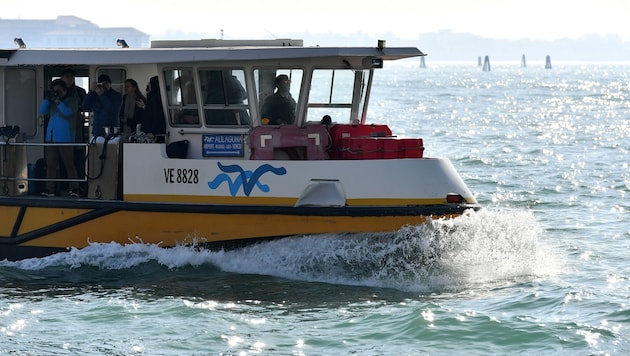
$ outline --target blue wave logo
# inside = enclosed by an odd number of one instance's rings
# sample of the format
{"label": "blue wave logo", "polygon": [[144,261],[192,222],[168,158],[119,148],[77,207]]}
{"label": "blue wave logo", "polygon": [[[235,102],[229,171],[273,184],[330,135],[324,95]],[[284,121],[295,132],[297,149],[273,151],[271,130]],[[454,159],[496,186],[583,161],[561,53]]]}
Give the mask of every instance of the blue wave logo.
{"label": "blue wave logo", "polygon": [[[224,172],[216,176],[214,180],[208,182],[208,186],[213,190],[218,188],[223,182],[227,182],[231,195],[235,197],[242,185],[243,191],[246,196],[250,195],[255,186],[263,192],[269,192],[270,190],[269,186],[260,182],[259,180],[262,175],[269,172],[279,175],[285,175],[287,172],[284,167],[276,168],[268,164],[264,164],[258,167],[254,172],[250,171],[246,171],[238,165],[223,165],[219,162],[217,162],[219,169]],[[228,175],[230,173],[239,173],[234,180]]]}

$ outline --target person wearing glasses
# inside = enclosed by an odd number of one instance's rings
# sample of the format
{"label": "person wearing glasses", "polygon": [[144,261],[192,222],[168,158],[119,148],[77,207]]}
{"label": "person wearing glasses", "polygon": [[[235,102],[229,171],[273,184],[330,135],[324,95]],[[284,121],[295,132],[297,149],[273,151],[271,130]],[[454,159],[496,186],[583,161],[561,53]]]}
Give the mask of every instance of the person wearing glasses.
{"label": "person wearing glasses", "polygon": [[290,93],[290,86],[291,82],[287,75],[281,74],[276,77],[274,81],[274,87],[277,89],[274,94],[268,96],[265,100],[262,107],[261,114],[262,123],[271,125],[292,124],[295,122],[295,117],[296,103]]}

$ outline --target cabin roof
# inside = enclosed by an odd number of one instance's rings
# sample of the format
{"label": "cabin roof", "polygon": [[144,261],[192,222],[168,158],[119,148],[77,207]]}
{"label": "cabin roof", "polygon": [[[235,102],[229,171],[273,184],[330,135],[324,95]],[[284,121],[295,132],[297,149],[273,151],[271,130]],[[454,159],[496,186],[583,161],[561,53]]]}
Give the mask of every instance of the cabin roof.
{"label": "cabin roof", "polygon": [[376,57],[391,60],[415,57],[426,55],[414,47],[387,47],[381,50],[375,47],[288,47],[225,47],[203,48],[123,48],[101,49],[47,49],[29,48],[6,50],[0,49],[0,66],[39,65],[96,65],[157,64],[191,62],[224,61],[250,61],[310,59],[340,57]]}

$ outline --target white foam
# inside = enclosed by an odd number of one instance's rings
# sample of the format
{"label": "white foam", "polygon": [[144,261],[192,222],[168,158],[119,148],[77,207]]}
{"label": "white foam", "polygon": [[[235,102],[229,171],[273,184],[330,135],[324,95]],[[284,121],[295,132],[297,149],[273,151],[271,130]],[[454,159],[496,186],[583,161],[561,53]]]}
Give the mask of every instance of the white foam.
{"label": "white foam", "polygon": [[116,243],[93,244],[81,250],[76,249],[44,258],[12,262],[5,261],[0,264],[31,270],[60,266],[75,268],[86,266],[104,269],[127,269],[152,261],[171,269],[189,266],[212,265],[227,272],[270,275],[291,279],[339,284],[393,288],[408,291],[458,291],[475,285],[500,282],[514,279],[547,277],[561,272],[562,263],[553,249],[541,240],[542,230],[530,211],[493,211],[483,210],[479,212],[470,212],[456,219],[431,220],[427,224],[406,227],[394,233],[302,236],[256,244],[239,250],[214,252],[187,246],[165,248],[140,242],[123,246]]}
{"label": "white foam", "polygon": [[354,285],[363,285],[393,288],[410,291],[458,290],[471,285],[522,278],[551,276],[560,272],[562,264],[554,251],[540,240],[542,232],[531,212],[497,212],[483,211],[476,213],[471,212],[457,219],[443,220],[433,220],[423,225],[406,227],[393,234],[371,234],[316,236],[293,238],[252,246],[239,251],[226,252],[220,256],[215,254],[213,261],[224,270],[241,273],[259,273],[294,279]]}

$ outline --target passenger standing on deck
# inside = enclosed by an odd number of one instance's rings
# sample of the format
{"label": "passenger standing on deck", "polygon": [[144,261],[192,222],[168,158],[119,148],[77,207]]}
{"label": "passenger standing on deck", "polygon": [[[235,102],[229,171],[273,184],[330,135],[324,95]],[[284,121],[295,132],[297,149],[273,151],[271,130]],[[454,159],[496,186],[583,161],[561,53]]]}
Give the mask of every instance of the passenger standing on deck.
{"label": "passenger standing on deck", "polygon": [[[60,78],[65,82],[68,89],[68,96],[73,97],[77,106],[75,123],[75,142],[80,143],[87,142],[87,138],[84,132],[85,119],[82,104],[87,94],[85,90],[81,87],[77,86],[75,81],[76,73],[72,68],[66,68],[61,73]],[[85,178],[85,156],[86,152],[84,147],[74,146],[74,161],[78,174],[81,178]],[[85,190],[85,183],[81,183],[81,189]]]}
{"label": "passenger standing on deck", "polygon": [[157,142],[164,142],[165,140],[164,136],[166,132],[166,122],[162,104],[161,91],[159,85],[158,76],[153,76],[150,80],[146,88],[147,94],[147,103],[144,117],[142,123],[142,131],[146,133],[151,140],[155,140]]}
{"label": "passenger standing on deck", "polygon": [[106,75],[99,75],[97,83],[95,83],[83,102],[83,108],[89,110],[93,110],[94,119],[93,121],[92,136],[106,136],[105,129],[106,127],[111,130],[115,127],[119,127],[119,115],[122,104],[122,94],[112,88],[110,76]]}
{"label": "passenger standing on deck", "polygon": [[276,92],[265,99],[261,112],[261,117],[263,124],[279,125],[282,124],[293,124],[295,120],[296,103],[290,93],[290,86],[291,82],[287,75],[281,74],[276,77],[274,81],[274,87],[277,88]]}
{"label": "passenger standing on deck", "polygon": [[86,91],[82,87],[76,86],[75,79],[76,74],[74,70],[70,68],[65,68],[61,73],[60,78],[65,82],[68,89],[68,96],[74,97],[78,107],[75,124],[75,131],[76,137],[75,142],[86,142],[86,139],[83,134],[84,120],[83,111],[81,106],[86,95],[87,95]]}
{"label": "passenger standing on deck", "polygon": [[123,102],[120,113],[120,116],[122,135],[126,140],[132,133],[136,131],[137,124],[141,124],[144,116],[147,100],[138,87],[138,83],[133,79],[127,79],[125,82],[125,93],[123,96]]}
{"label": "passenger standing on deck", "polygon": [[[52,90],[48,91],[46,97],[40,105],[40,114],[50,116],[46,130],[45,143],[75,143],[75,126],[76,113],[78,105],[74,97],[70,96],[66,85],[64,81],[60,79],[55,79],[51,84]],[[61,162],[63,163],[69,179],[76,179],[77,175],[74,163],[74,146],[65,146],[51,145],[46,147],[46,179],[53,179],[58,177],[57,172]],[[42,194],[46,196],[54,196],[56,191],[56,184],[52,181],[46,181],[46,189]],[[70,196],[78,196],[78,182],[70,182]]]}

